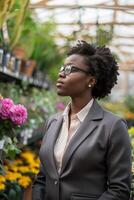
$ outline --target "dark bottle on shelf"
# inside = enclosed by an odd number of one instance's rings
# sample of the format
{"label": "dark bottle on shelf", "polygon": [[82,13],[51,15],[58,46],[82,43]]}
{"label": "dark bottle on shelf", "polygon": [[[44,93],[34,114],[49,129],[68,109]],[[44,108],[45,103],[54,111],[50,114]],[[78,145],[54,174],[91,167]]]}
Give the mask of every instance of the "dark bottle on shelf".
{"label": "dark bottle on shelf", "polygon": [[0,49],[0,67],[2,67],[3,60],[4,52],[3,48],[1,46]]}
{"label": "dark bottle on shelf", "polygon": [[7,69],[8,67],[8,70],[12,71],[10,72],[15,72],[15,61],[16,59],[14,55],[12,53],[9,60],[10,61],[6,64],[8,64]]}
{"label": "dark bottle on shelf", "polygon": [[11,55],[10,51],[8,51],[5,47],[4,52],[3,61],[2,65],[3,71],[5,71],[6,72],[8,67]]}
{"label": "dark bottle on shelf", "polygon": [[19,76],[21,64],[21,59],[16,58],[15,60],[15,64],[14,73],[18,76]]}

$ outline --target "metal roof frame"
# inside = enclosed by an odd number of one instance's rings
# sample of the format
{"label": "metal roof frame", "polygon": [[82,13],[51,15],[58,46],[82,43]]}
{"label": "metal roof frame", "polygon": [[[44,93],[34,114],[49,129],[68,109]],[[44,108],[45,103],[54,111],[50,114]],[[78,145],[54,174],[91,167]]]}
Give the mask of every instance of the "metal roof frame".
{"label": "metal roof frame", "polygon": [[[123,27],[124,31],[115,32],[113,38],[112,42],[109,45],[124,58],[121,62],[122,62],[122,70],[134,70],[134,57],[133,59],[134,48],[134,4],[131,3],[131,0],[130,1],[126,1],[126,3],[121,3],[120,1],[122,0],[107,0],[109,1],[102,0],[101,2],[92,4],[91,3],[87,4],[81,3],[74,3],[74,2],[69,4],[69,1],[65,3],[60,4],[62,3],[57,4],[54,0],[43,0],[36,3],[31,3],[29,7],[35,10],[40,9],[44,9],[44,11],[51,12],[51,13],[57,11],[55,10],[62,9],[68,11],[68,10],[72,10],[73,11],[83,9],[89,9],[90,12],[92,9],[103,10],[101,9],[106,10],[112,11],[111,21],[105,20],[107,21],[98,21],[99,25],[112,25],[114,30],[115,30],[120,27]],[[77,27],[82,26],[82,29],[86,28],[85,29],[98,26],[96,21],[85,21],[80,22],[75,20],[73,21],[67,21],[61,20],[63,21],[55,21],[58,26],[58,27],[62,27],[77,26]],[[127,16],[128,15],[133,17],[129,17],[129,19],[125,21],[124,18],[119,20],[119,14]],[[57,38],[59,34],[61,38],[67,37],[62,33],[57,32]],[[120,42],[120,40],[127,40],[130,42]],[[128,30],[132,33],[128,33],[124,34]],[[131,59],[131,63],[130,65],[130,61]],[[89,2],[91,1],[86,1]],[[93,36],[88,36],[91,37]]]}

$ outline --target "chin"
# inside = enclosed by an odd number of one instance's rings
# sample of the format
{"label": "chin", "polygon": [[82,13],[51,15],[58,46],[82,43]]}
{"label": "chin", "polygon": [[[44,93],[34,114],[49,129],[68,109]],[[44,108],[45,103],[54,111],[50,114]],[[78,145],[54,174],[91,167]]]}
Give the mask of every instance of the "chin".
{"label": "chin", "polygon": [[62,91],[57,90],[57,94],[60,96],[69,96],[69,95]]}
{"label": "chin", "polygon": [[65,93],[58,92],[56,93],[60,96],[69,96],[64,94]]}

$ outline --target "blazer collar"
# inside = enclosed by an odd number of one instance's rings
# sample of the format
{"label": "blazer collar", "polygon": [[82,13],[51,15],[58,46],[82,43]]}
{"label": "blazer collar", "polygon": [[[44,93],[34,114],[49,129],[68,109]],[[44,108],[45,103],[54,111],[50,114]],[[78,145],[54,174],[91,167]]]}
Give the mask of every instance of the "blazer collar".
{"label": "blazer collar", "polygon": [[59,133],[62,125],[63,118],[61,114],[59,113],[50,119],[47,132],[43,139],[40,151],[40,158],[46,169],[46,170],[51,177],[53,178],[57,178],[58,176],[58,172],[56,166],[56,164],[54,156],[54,146]]}
{"label": "blazer collar", "polygon": [[90,120],[88,121],[93,120],[97,120],[102,119],[104,114],[104,110],[102,108],[97,102],[98,101],[94,100],[93,104],[88,114],[87,113],[87,118]]}
{"label": "blazer collar", "polygon": [[64,154],[62,162],[62,166],[60,176],[61,174],[61,177],[64,172],[65,168],[67,165],[70,159],[74,153],[75,151],[79,146],[89,135],[93,133],[93,131],[97,128],[99,124],[99,120],[101,120],[102,119],[104,114],[103,110],[99,104],[95,101],[94,102],[89,112],[81,125],[73,137],[68,145],[68,146]]}
{"label": "blazer collar", "polygon": [[[90,110],[87,115],[86,118],[88,118],[89,121],[94,120],[98,120],[103,118],[104,111],[103,111],[102,107],[98,104],[96,100],[94,100],[93,105],[92,105]],[[55,121],[56,120],[59,120],[61,117],[61,113],[54,116]]]}

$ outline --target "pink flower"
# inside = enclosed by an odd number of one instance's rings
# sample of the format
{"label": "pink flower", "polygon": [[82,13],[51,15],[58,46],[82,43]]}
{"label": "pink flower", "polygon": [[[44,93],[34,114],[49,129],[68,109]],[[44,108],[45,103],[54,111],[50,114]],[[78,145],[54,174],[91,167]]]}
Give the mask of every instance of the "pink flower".
{"label": "pink flower", "polygon": [[23,105],[17,104],[19,105],[14,105],[10,110],[10,117],[13,123],[17,125],[22,125],[27,119],[27,110]]}
{"label": "pink flower", "polygon": [[4,98],[6,99],[0,99],[0,116],[2,119],[6,119],[10,118],[10,109],[14,106],[14,102],[9,98]]}

